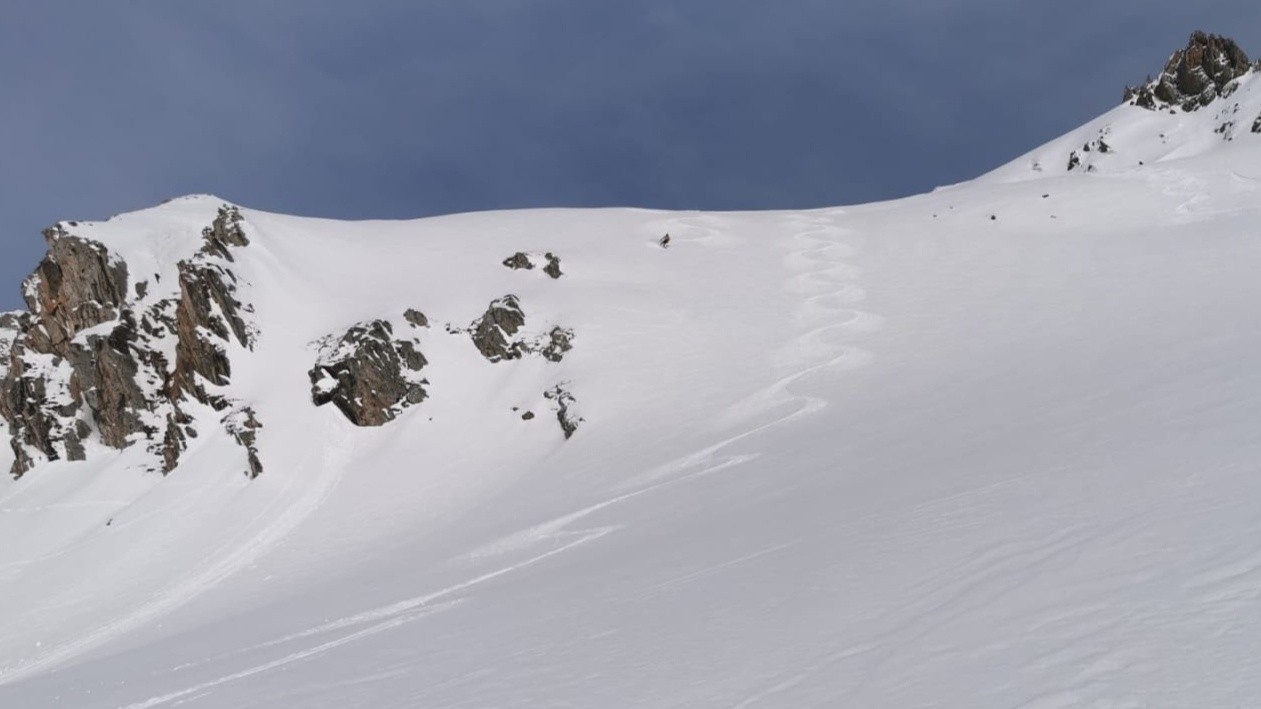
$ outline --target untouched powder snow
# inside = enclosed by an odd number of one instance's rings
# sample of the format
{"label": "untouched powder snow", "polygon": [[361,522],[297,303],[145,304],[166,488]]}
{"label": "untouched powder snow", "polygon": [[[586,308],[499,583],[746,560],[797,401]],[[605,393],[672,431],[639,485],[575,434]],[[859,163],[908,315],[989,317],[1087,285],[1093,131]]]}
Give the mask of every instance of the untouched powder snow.
{"label": "untouched powder snow", "polygon": [[[1166,150],[1147,124],[1214,120],[1205,113],[1176,117],[1126,106],[980,180],[895,202],[801,212],[709,213],[611,209],[480,213],[405,222],[336,222],[242,210],[252,243],[233,254],[258,339],[254,350],[233,352],[232,394],[258,410],[264,474],[252,481],[240,474],[243,451],[220,430],[197,437],[169,477],[146,471],[144,450],[91,447],[88,462],[47,462],[0,489],[0,707],[884,707],[1239,706],[1261,702],[1261,366],[1261,135],[1202,133]],[[331,406],[312,406],[308,376],[321,338],[375,317],[401,322],[404,308],[423,310],[431,326],[418,332],[429,398],[380,428],[356,428]],[[126,260],[136,278],[159,273],[167,289],[222,201],[196,196],[80,229]],[[536,357],[488,363],[463,331],[496,297],[517,295],[531,336],[561,325],[574,330],[573,350],[559,363]],[[1108,126],[1118,169],[1070,170],[1049,163]],[[543,392],[564,384],[584,421],[567,441]],[[562,278],[500,265],[516,251],[561,257]],[[1231,98],[1259,111],[1253,78]]]}

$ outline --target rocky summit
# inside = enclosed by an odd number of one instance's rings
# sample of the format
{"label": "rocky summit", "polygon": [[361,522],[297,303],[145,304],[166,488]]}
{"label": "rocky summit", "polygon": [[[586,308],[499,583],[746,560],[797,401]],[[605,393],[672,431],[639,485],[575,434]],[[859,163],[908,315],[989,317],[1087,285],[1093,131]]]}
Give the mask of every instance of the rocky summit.
{"label": "rocky summit", "polygon": [[1197,31],[1191,35],[1186,47],[1173,53],[1158,77],[1136,87],[1126,87],[1124,100],[1136,106],[1153,110],[1176,107],[1188,112],[1210,105],[1215,99],[1227,96],[1237,88],[1235,81],[1256,68],[1234,40],[1218,35]]}

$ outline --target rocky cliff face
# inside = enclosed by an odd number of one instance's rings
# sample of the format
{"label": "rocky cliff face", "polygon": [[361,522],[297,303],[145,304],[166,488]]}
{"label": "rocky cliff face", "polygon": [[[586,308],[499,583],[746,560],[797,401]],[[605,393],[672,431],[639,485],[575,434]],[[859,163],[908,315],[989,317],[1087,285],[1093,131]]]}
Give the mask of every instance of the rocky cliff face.
{"label": "rocky cliff face", "polygon": [[[86,459],[95,443],[116,450],[142,445],[155,471],[174,471],[192,439],[218,431],[241,446],[243,473],[253,478],[265,470],[259,437],[265,426],[253,406],[234,395],[234,357],[248,357],[264,333],[257,331],[248,285],[235,270],[251,245],[251,228],[238,208],[224,203],[201,231],[199,240],[183,226],[187,251],[149,273],[154,264],[130,265],[76,222],[63,222],[44,231],[49,252],[22,285],[28,311],[0,314],[0,416],[6,424],[14,459],[10,473],[19,477],[45,461]],[[422,352],[421,334],[430,332],[428,316],[410,307],[397,315],[364,321],[319,339],[308,375],[313,406],[330,404],[356,426],[382,426],[428,398],[427,359]],[[497,297],[471,325],[423,336],[471,338],[468,357],[497,363],[534,356],[558,363],[573,350],[574,331],[551,323],[541,330],[526,331],[526,314],[516,295]],[[540,271],[554,280],[562,275],[559,256],[519,252],[503,262],[508,267]],[[573,395],[554,387],[546,396],[555,406],[564,436],[572,435],[580,419],[571,414]]]}
{"label": "rocky cliff face", "polygon": [[0,317],[0,342],[4,342],[0,384],[0,415],[8,424],[15,460],[11,473],[18,477],[44,460],[84,460],[86,439],[93,437],[106,446],[119,449],[143,442],[153,454],[157,469],[173,470],[192,430],[192,418],[181,409],[191,400],[226,410],[231,402],[206,388],[227,384],[231,368],[224,344],[230,338],[249,348],[254,339],[245,318],[251,308],[237,300],[235,278],[225,266],[232,258],[229,248],[248,245],[239,210],[226,204],[203,233],[204,245],[198,253],[179,263],[179,296],[160,300],[147,299],[147,283],[130,284],[127,264],[101,244],[74,234],[75,222],[59,224],[45,231],[49,252],[22,287],[29,311]]}
{"label": "rocky cliff face", "polygon": [[1137,87],[1127,87],[1124,100],[1134,105],[1153,110],[1174,107],[1187,111],[1193,111],[1208,105],[1217,98],[1228,96],[1234,89],[1236,80],[1255,68],[1243,50],[1230,38],[1198,31],[1193,33],[1184,49],[1174,52],[1157,78]]}

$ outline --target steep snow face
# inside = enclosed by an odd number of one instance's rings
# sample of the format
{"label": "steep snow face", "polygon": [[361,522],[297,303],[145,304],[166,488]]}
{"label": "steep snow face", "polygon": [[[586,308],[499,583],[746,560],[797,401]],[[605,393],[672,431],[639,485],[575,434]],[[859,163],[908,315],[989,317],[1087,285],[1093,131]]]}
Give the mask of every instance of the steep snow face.
{"label": "steep snow face", "polygon": [[[222,339],[231,367],[223,412],[193,399],[186,411],[197,430],[170,474],[152,471],[152,453],[139,444],[117,450],[88,435],[85,461],[45,461],[0,488],[0,707],[909,706],[1250,705],[1261,692],[1254,661],[1261,649],[1261,435],[1261,239],[1261,135],[1241,132],[1198,149],[1191,137],[1160,155],[1154,143],[1126,140],[1163,121],[1212,121],[1214,106],[1178,116],[1124,106],[1036,154],[1055,155],[1113,125],[1107,158],[1152,149],[1146,163],[1038,172],[1020,160],[980,180],[897,202],[803,212],[709,213],[632,210],[548,210],[470,214],[407,222],[338,222],[240,210],[249,244],[229,249],[237,296],[251,307],[252,346]],[[154,285],[144,298],[175,297],[180,262],[199,250],[223,200],[200,196],[77,228]],[[342,391],[346,409],[369,404],[392,365],[425,393],[391,401],[388,419],[357,427],[338,406],[315,406],[314,394]],[[253,480],[241,471],[251,446],[264,468]],[[1251,74],[1229,101],[1255,101]]]}

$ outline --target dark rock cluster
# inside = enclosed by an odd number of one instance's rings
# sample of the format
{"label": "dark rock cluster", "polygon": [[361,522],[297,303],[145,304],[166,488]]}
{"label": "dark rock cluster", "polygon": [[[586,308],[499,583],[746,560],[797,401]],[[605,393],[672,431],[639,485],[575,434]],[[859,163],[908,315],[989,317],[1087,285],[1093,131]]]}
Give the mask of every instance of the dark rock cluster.
{"label": "dark rock cluster", "polygon": [[577,430],[583,419],[574,412],[575,399],[565,384],[559,384],[544,392],[544,397],[554,404],[557,418],[565,438],[569,439]]}
{"label": "dark rock cluster", "polygon": [[492,301],[484,314],[470,324],[468,331],[476,348],[490,362],[519,359],[526,355],[537,354],[552,362],[560,362],[566,353],[573,349],[574,332],[570,329],[557,326],[544,335],[532,338],[515,337],[525,326],[526,318],[516,295],[509,294]]}
{"label": "dark rock cluster", "polygon": [[[536,266],[536,256],[523,252],[517,252],[502,262],[504,266],[514,270],[533,270]],[[546,252],[542,258],[545,264],[542,268],[543,272],[553,279],[559,279],[563,274],[560,265],[560,258],[551,252]]]}
{"label": "dark rock cluster", "polygon": [[1115,151],[1104,139],[1108,134],[1108,129],[1104,128],[1097,137],[1084,143],[1080,149],[1072,151],[1069,156],[1067,170],[1071,171],[1084,167],[1087,172],[1094,171],[1094,166],[1083,159],[1093,152],[1104,156]]}
{"label": "dark rock cluster", "polygon": [[527,352],[523,342],[511,339],[525,324],[525,316],[515,295],[509,294],[494,300],[490,303],[485,313],[472,323],[469,328],[473,343],[481,354],[489,361],[496,362],[521,358]]}
{"label": "dark rock cluster", "polygon": [[392,325],[383,319],[353,325],[344,334],[324,341],[315,366],[308,372],[312,387],[312,399],[316,406],[332,403],[353,423],[360,426],[380,426],[394,419],[407,407],[420,403],[428,396],[423,386],[429,383],[418,374],[428,362],[412,340],[395,337]]}
{"label": "dark rock cluster", "polygon": [[1246,54],[1232,39],[1198,31],[1192,34],[1186,47],[1173,53],[1160,75],[1137,87],[1127,87],[1123,99],[1132,105],[1152,110],[1174,107],[1190,112],[1206,106],[1219,97],[1229,96],[1237,86],[1236,80],[1254,68]]}

